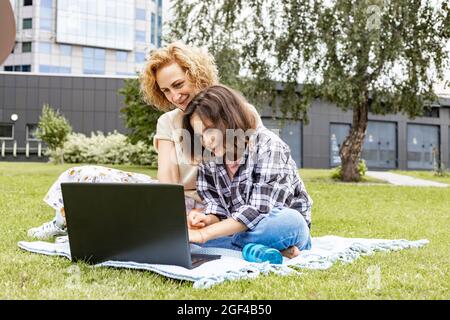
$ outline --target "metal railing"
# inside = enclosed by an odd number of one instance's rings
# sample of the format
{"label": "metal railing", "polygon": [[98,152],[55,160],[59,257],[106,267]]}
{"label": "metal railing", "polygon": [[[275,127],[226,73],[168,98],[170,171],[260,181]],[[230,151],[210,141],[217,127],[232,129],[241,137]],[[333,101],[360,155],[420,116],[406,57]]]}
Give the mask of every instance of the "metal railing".
{"label": "metal railing", "polygon": [[[37,155],[38,159],[39,158],[43,157],[44,150],[42,146],[42,141],[37,141],[33,142],[31,141],[27,141],[25,147],[18,147],[17,140],[0,140],[0,158],[4,158],[8,155],[12,154],[14,158],[19,154],[25,154],[25,157],[28,158],[33,154]],[[33,148],[32,145],[36,145]]]}

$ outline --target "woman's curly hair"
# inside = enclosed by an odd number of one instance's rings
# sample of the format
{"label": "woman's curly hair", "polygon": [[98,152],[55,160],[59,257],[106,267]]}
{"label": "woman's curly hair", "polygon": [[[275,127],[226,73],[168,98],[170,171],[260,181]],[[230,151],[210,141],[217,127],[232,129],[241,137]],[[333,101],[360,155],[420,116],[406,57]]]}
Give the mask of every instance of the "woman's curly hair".
{"label": "woman's curly hair", "polygon": [[161,68],[175,62],[185,71],[188,79],[196,89],[200,91],[219,82],[218,75],[218,71],[212,55],[202,48],[188,46],[178,40],[164,47],[153,50],[150,54],[146,65],[140,77],[140,86],[141,92],[145,101],[163,111],[168,111],[172,109],[172,105],[167,99],[164,94],[160,89],[156,81],[156,72]]}

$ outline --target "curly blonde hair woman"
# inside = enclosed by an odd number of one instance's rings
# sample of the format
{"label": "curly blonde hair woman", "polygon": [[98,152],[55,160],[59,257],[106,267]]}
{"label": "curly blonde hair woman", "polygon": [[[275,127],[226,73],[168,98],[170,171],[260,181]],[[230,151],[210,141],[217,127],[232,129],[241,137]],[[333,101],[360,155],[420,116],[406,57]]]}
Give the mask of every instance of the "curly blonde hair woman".
{"label": "curly blonde hair woman", "polygon": [[[159,182],[181,184],[185,186],[186,205],[187,210],[202,206],[196,190],[197,167],[192,165],[190,161],[184,159],[180,137],[184,111],[191,100],[201,91],[212,85],[217,84],[219,80],[218,73],[213,56],[203,49],[186,45],[180,42],[174,42],[162,48],[155,49],[149,54],[146,65],[140,77],[142,95],[147,102],[166,112],[158,119],[157,128],[153,143],[158,153],[158,171],[157,178]],[[61,174],[52,186],[43,200],[56,211],[55,219],[38,227],[30,229],[28,235],[35,238],[43,239],[66,234],[64,207],[60,186],[62,182],[76,181],[95,182],[108,182],[147,183],[156,181],[146,175],[130,173],[98,166],[83,166],[72,168]]]}
{"label": "curly blonde hair woman", "polygon": [[169,100],[158,84],[157,79],[157,73],[163,68],[176,63],[182,71],[185,72],[186,79],[193,89],[198,92],[214,84],[219,83],[218,74],[214,59],[207,51],[196,47],[190,47],[180,42],[174,42],[165,47],[152,51],[147,64],[143,72],[140,77],[141,91],[146,102],[154,106],[163,111],[170,111],[176,103]]}

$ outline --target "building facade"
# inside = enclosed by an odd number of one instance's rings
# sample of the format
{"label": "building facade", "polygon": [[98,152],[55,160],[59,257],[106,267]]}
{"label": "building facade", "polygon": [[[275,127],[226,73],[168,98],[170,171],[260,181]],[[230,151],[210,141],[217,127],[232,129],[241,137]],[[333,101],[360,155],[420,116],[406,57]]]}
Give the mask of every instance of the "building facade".
{"label": "building facade", "polygon": [[[386,115],[382,116],[369,113],[369,120],[361,156],[365,161],[368,168],[386,170],[392,169],[411,170],[433,170],[441,161],[446,168],[450,168],[450,98],[441,97],[438,104],[426,111],[424,116],[411,119],[403,114]],[[308,112],[309,124],[305,125],[300,121],[286,121],[284,126],[280,130],[281,137],[290,145],[294,159],[299,167],[314,168],[332,168],[341,164],[339,150],[351,127],[352,121],[352,111],[345,112],[329,102],[316,100]],[[270,109],[262,110],[263,121],[269,128],[280,128],[280,118],[274,119],[264,117],[270,114]]]}
{"label": "building facade", "polygon": [[[123,97],[117,91],[122,88],[127,77],[92,75],[48,75],[0,71],[0,161],[47,161],[42,155],[43,145],[34,135],[43,105],[48,104],[57,109],[69,120],[75,132],[89,134],[96,131],[107,133],[115,130],[126,133],[120,111],[124,106]],[[410,119],[402,114],[382,116],[369,114],[369,122],[362,155],[370,169],[433,169],[437,161],[442,161],[446,168],[450,168],[450,97],[441,97],[438,104],[429,110],[424,117]],[[343,111],[334,105],[317,99],[309,110],[309,124],[305,125],[300,121],[285,121],[284,126],[280,125],[280,117],[272,117],[272,111],[268,106],[258,107],[264,123],[269,128],[278,130],[281,137],[289,144],[294,159],[299,167],[312,168],[331,168],[340,164],[339,148],[350,128],[352,120],[352,113]]]}
{"label": "building facade", "polygon": [[74,132],[84,133],[88,135],[92,132],[101,131],[105,133],[114,131],[125,132],[120,110],[124,105],[122,96],[117,91],[124,86],[124,77],[120,77],[93,75],[89,76],[47,75],[30,73],[6,72],[0,72],[0,161],[48,161],[43,155],[44,144],[35,137],[35,133],[43,105],[48,104],[65,116],[72,126]]}
{"label": "building facade", "polygon": [[0,67],[1,71],[29,72],[55,74],[95,74],[117,76],[134,75],[144,67],[145,57],[149,50],[161,46],[161,41],[163,18],[163,0],[10,0],[15,13],[16,23],[16,42],[13,52]]}

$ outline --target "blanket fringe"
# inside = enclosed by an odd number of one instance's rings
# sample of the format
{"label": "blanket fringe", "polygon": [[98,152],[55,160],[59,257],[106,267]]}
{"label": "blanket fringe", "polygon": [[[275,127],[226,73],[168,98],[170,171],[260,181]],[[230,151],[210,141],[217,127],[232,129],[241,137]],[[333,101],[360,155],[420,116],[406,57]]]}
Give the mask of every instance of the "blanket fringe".
{"label": "blanket fringe", "polygon": [[317,255],[307,256],[303,260],[300,256],[298,261],[289,265],[291,266],[295,266],[300,268],[324,270],[330,268],[336,261],[340,261],[344,263],[350,263],[362,256],[371,255],[377,252],[397,251],[410,248],[419,248],[428,244],[429,240],[424,239],[415,241],[411,241],[402,239],[400,240],[388,240],[366,244],[358,242],[354,243],[347,249],[330,256],[324,257]]}
{"label": "blanket fringe", "polygon": [[[376,252],[396,251],[411,248],[419,248],[428,244],[430,242],[426,239],[411,241],[402,239],[398,240],[368,239],[347,239],[352,243],[345,246],[346,249],[341,250],[337,249],[334,254],[324,256],[318,252],[317,253],[304,251],[297,257],[288,261],[286,264],[280,265],[269,264],[268,262],[262,263],[252,263],[235,271],[230,271],[223,273],[201,278],[197,277],[196,278],[178,275],[175,271],[160,269],[149,265],[126,262],[118,262],[110,261],[100,264],[104,266],[125,267],[135,269],[140,269],[153,271],[171,278],[194,281],[193,287],[197,289],[206,289],[228,280],[253,279],[262,274],[272,273],[278,275],[301,274],[301,272],[289,267],[296,267],[306,269],[329,269],[337,260],[346,263],[351,263],[362,255],[371,255]],[[37,253],[49,255],[61,255],[70,259],[70,250],[68,246],[68,242],[55,243],[37,242],[21,242],[17,243],[21,249]],[[336,236],[334,240],[331,235],[326,241],[332,241],[347,240]],[[214,250],[225,250],[227,249],[216,249]]]}
{"label": "blanket fringe", "polygon": [[382,252],[395,251],[412,248],[418,248],[423,246],[429,243],[429,241],[424,239],[415,241],[410,241],[402,239],[400,240],[389,240],[381,242],[370,244],[364,244],[356,242],[340,255],[331,256],[329,259],[335,259],[333,262],[337,260],[346,263],[350,263],[361,256],[370,255],[374,254],[376,252]]}
{"label": "blanket fringe", "polygon": [[237,271],[229,271],[223,274],[203,278],[194,282],[193,287],[197,289],[207,289],[218,284],[228,280],[230,281],[237,280],[248,279],[252,279],[256,278],[261,274],[265,274],[272,273],[277,275],[300,274],[299,272],[293,269],[283,265],[273,265],[266,262],[264,263],[256,263],[243,268]]}

